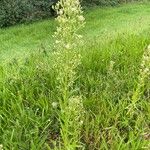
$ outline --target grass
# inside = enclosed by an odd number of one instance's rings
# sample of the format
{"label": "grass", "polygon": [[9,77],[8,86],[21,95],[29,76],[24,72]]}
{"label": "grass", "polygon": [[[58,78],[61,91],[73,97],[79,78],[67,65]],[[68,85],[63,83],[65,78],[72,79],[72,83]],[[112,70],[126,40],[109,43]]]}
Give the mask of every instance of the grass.
{"label": "grass", "polygon": [[[149,4],[143,4],[139,5],[133,4],[132,4],[125,6],[121,6],[117,8],[91,8],[85,12],[86,20],[87,23],[83,33],[86,38],[90,38],[97,37],[99,38],[106,35],[110,37],[111,37],[120,33],[126,32],[131,33],[137,33],[137,34],[145,30],[149,27]],[[18,57],[23,56],[32,51],[36,51],[41,45],[44,47],[50,47],[48,46],[52,43],[51,41],[52,35],[55,30],[55,23],[52,18],[51,20],[46,20],[42,22],[35,23],[28,25],[24,25],[12,27],[8,29],[1,29],[0,32],[0,57],[1,61],[5,61],[10,59],[13,57]]]}
{"label": "grass", "polygon": [[[85,11],[86,23],[86,27],[81,31],[84,36],[84,46],[79,46],[82,57],[82,62],[77,71],[78,77],[74,86],[79,89],[79,93],[83,98],[85,113],[81,137],[81,141],[84,145],[85,149],[93,150],[100,149],[124,150],[128,149],[135,150],[150,149],[149,138],[150,113],[149,100],[150,84],[148,79],[146,79],[142,95],[137,103],[137,108],[132,115],[128,114],[128,109],[132,102],[132,96],[137,86],[142,56],[146,47],[150,44],[150,3],[145,4],[130,4],[112,8],[113,7],[101,8],[95,7]],[[53,145],[60,143],[60,126],[58,118],[59,109],[52,108],[52,102],[57,102],[59,98],[59,94],[56,87],[56,77],[55,72],[52,68],[52,64],[53,56],[51,55],[52,35],[55,30],[55,21],[52,19],[47,21],[39,22],[28,25],[22,25],[0,30],[0,120],[0,142],[6,150],[46,149],[53,149]],[[110,63],[114,63],[113,67]]]}

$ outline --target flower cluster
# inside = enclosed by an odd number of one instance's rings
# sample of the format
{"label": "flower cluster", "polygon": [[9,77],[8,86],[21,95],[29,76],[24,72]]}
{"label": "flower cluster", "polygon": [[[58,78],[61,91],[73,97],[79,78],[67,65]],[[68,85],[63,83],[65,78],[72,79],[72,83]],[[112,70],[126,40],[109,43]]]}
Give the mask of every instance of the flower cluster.
{"label": "flower cluster", "polygon": [[0,144],[0,150],[3,150],[3,146],[4,145]]}
{"label": "flower cluster", "polygon": [[[53,56],[54,54],[54,60],[53,67],[56,72],[57,76],[57,88],[60,95],[59,104],[60,110],[60,114],[61,136],[63,141],[63,145],[65,149],[74,149],[80,146],[79,137],[81,126],[83,122],[83,106],[82,99],[80,96],[76,96],[74,85],[74,83],[77,78],[76,70],[78,66],[79,66],[81,62],[81,58],[78,45],[83,42],[82,41],[82,36],[78,33],[81,27],[83,27],[85,23],[81,6],[79,0],[61,0],[56,4],[55,9],[57,12],[58,16],[56,20],[58,24],[56,31],[53,36],[55,40],[54,45],[54,51]],[[55,105],[53,102],[53,106],[55,107]]]}
{"label": "flower cluster", "polygon": [[71,121],[74,123],[72,124],[72,128],[74,125],[78,126],[78,130],[80,127],[80,125],[82,125],[84,113],[84,109],[82,101],[82,98],[78,96],[74,97],[71,97],[69,100],[68,106],[67,110],[71,112],[70,114],[74,117],[72,117],[70,116],[71,119],[75,119]]}
{"label": "flower cluster", "polygon": [[138,102],[140,98],[142,93],[143,93],[143,89],[145,85],[146,81],[149,77],[150,73],[150,44],[146,49],[143,55],[141,66],[140,71],[138,84],[136,89],[134,93],[133,92],[132,101],[132,109],[130,109],[130,111],[132,110],[133,112],[133,108],[137,108],[136,107],[137,100]]}
{"label": "flower cluster", "polygon": [[110,73],[113,71],[115,62],[114,61],[110,61],[109,67],[108,70]]}
{"label": "flower cluster", "polygon": [[55,9],[57,12],[58,16],[56,19],[57,23],[58,21],[58,26],[56,31],[54,34],[55,39],[56,39],[54,47],[57,49],[62,49],[66,48],[67,49],[71,49],[77,46],[79,44],[76,42],[81,41],[79,40],[83,37],[81,35],[77,34],[81,27],[83,27],[85,23],[84,21],[85,19],[82,14],[84,14],[83,13],[79,0],[61,0],[56,4]]}
{"label": "flower cluster", "polygon": [[71,97],[68,100],[67,108],[66,106],[61,109],[61,118],[65,118],[63,119],[67,122],[62,122],[65,123],[61,126],[63,127],[61,131],[63,139],[64,141],[64,138],[68,138],[68,140],[65,146],[66,149],[76,149],[78,147],[82,147],[80,141],[79,134],[81,133],[81,129],[83,125],[84,119],[84,115],[85,113],[82,100],[82,97],[77,96]]}
{"label": "flower cluster", "polygon": [[141,78],[139,79],[143,81],[143,79],[148,77],[150,74],[150,44],[147,49],[146,48],[145,52],[143,56],[143,59],[141,65],[140,74],[141,72],[140,76]]}
{"label": "flower cluster", "polygon": [[55,40],[54,47],[55,51],[54,54],[54,58],[56,58],[54,63],[54,67],[57,71],[58,78],[57,76],[57,78],[61,86],[63,81],[66,77],[67,75],[68,88],[71,87],[74,81],[75,77],[75,69],[79,66],[81,58],[79,51],[77,50],[78,46],[82,41],[82,36],[78,34],[80,28],[84,26],[85,22],[84,23],[85,18],[83,17],[83,13],[79,0],[61,0],[56,4],[55,9],[57,12],[58,16],[56,19],[57,23],[58,21],[58,26],[53,36],[54,36]]}

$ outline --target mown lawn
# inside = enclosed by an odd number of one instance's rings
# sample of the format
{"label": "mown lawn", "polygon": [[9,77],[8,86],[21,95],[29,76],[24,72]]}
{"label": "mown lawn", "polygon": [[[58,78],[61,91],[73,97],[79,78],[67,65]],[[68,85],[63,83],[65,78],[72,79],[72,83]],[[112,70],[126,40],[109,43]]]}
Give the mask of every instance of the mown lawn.
{"label": "mown lawn", "polygon": [[[81,63],[77,70],[78,77],[73,85],[78,88],[78,93],[83,99],[83,104],[85,112],[80,140],[86,150],[135,150],[150,149],[150,140],[149,136],[150,128],[150,88],[149,75],[144,78],[144,85],[134,106],[132,101],[139,82],[139,77],[141,64],[144,53],[150,43],[150,3],[145,4],[131,4],[115,7],[100,8],[96,7],[85,10],[86,24],[85,28],[81,32],[84,37],[84,45],[79,45],[79,49],[81,54]],[[0,121],[0,142],[6,150],[44,150],[53,149],[54,143],[58,146],[61,140],[60,135],[60,125],[58,117],[59,112],[59,108],[53,108],[52,102],[58,102],[59,94],[57,90],[55,69],[53,70],[52,65],[53,55],[51,55],[53,41],[52,37],[56,25],[53,19],[47,20],[27,25],[20,25],[13,27],[0,30]]]}
{"label": "mown lawn", "polygon": [[[84,37],[88,39],[99,38],[99,42],[106,42],[111,38],[119,33],[127,33],[132,34],[130,33],[138,34],[145,31],[149,29],[150,16],[149,13],[150,9],[149,4],[131,4],[129,5],[112,8],[90,8],[85,11],[86,23],[87,21],[86,26],[83,31]],[[55,30],[55,25],[54,19],[49,19],[51,20],[46,20],[42,22],[35,23],[28,25],[20,25],[7,29],[0,29],[0,57],[1,61],[6,61],[11,58],[14,57],[22,57],[32,51],[36,51],[40,47],[46,47],[46,48],[50,46],[52,42],[52,37],[53,33]],[[105,39],[100,39],[102,37],[107,38]]]}

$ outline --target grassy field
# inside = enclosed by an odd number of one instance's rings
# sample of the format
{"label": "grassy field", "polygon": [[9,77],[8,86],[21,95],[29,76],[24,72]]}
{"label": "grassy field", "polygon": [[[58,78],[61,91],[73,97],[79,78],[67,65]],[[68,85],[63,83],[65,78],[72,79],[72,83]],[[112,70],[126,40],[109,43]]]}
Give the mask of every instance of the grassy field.
{"label": "grassy field", "polygon": [[[88,9],[85,13],[86,21],[86,27],[84,28],[83,35],[84,35],[86,39],[100,38],[103,37],[107,39],[98,40],[98,41],[103,42],[108,41],[108,38],[112,38],[120,33],[138,34],[145,31],[149,28],[149,4],[141,5],[140,5],[133,4],[125,6],[121,6],[117,8],[92,8]],[[53,19],[49,19],[51,20],[46,20],[42,22],[30,24],[31,25],[21,25],[9,28],[10,29],[0,29],[0,61],[5,61],[13,57],[18,57],[23,56],[32,51],[36,51],[42,44],[42,47],[46,47],[46,48],[50,46],[52,42],[51,41],[52,35],[55,30],[55,23]]]}
{"label": "grassy field", "polygon": [[[85,112],[80,140],[85,150],[135,150],[150,149],[150,88],[149,75],[144,77],[140,91],[135,105],[132,105],[133,96],[141,83],[139,79],[141,75],[140,67],[144,53],[150,43],[150,3],[145,4],[130,4],[112,8],[113,7],[100,8],[96,7],[90,8],[84,12],[86,20],[86,26],[81,32],[84,37],[84,45],[79,46],[82,58],[81,63],[77,71],[78,76],[74,86],[78,88],[79,93],[83,99],[83,104]],[[55,72],[52,67],[53,56],[51,55],[53,39],[52,37],[56,25],[53,19],[47,20],[27,25],[20,25],[4,29],[0,29],[0,142],[6,150],[43,150],[54,149],[53,145],[60,143],[60,124],[58,118],[59,109],[53,108],[53,102],[57,102],[59,98],[59,94],[57,89]],[[131,106],[132,113],[129,112]]]}

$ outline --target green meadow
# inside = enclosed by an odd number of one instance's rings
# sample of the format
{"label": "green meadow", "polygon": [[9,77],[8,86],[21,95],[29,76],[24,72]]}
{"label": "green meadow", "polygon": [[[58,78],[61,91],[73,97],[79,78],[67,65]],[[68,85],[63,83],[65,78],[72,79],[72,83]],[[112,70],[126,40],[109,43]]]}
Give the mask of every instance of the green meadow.
{"label": "green meadow", "polygon": [[[81,63],[76,70],[78,77],[75,81],[74,85],[78,90],[78,94],[82,96],[83,104],[85,111],[82,129],[81,131],[80,140],[85,150],[146,150],[150,149],[150,90],[149,74],[145,77],[138,95],[135,105],[132,102],[137,89],[141,83],[139,81],[141,69],[141,65],[144,53],[150,43],[150,3],[135,3],[114,7],[97,7],[85,8],[84,13],[86,20],[85,26],[80,32],[83,36],[84,43],[78,46],[81,56]],[[54,149],[55,144],[58,150],[61,142],[60,129],[60,123],[58,118],[59,108],[54,108],[52,104],[58,102],[59,96],[57,88],[55,71],[53,69],[53,46],[54,40],[52,36],[56,28],[56,23],[52,17],[51,19],[32,23],[33,24],[23,24],[7,28],[0,29],[0,145],[3,145],[4,150],[47,150]],[[146,67],[150,70],[150,64]]]}

